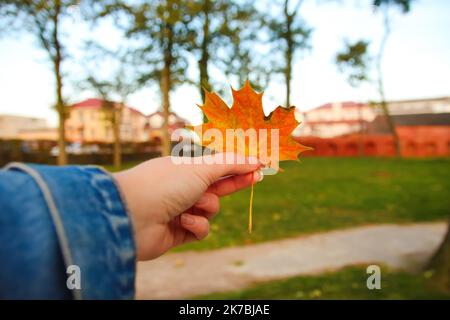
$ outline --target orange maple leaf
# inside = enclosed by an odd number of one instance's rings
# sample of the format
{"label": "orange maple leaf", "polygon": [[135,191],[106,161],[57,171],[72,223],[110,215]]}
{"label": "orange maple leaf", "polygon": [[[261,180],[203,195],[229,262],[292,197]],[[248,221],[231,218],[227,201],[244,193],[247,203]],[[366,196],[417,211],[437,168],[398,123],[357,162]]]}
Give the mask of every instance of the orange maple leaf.
{"label": "orange maple leaf", "polygon": [[[201,125],[189,128],[199,133],[202,145],[219,152],[230,151],[227,145],[229,137],[228,134],[229,129],[234,129],[231,146],[234,152],[247,156],[256,156],[261,160],[262,155],[261,150],[265,150],[264,157],[272,158],[272,141],[276,138],[266,132],[276,129],[276,136],[279,142],[276,146],[278,154],[278,161],[291,160],[296,160],[301,152],[312,149],[296,142],[291,135],[292,131],[300,124],[295,118],[295,107],[284,108],[280,106],[278,107],[266,117],[263,110],[262,99],[263,93],[257,93],[251,86],[249,81],[246,81],[245,85],[239,90],[232,89],[233,100],[233,104],[230,109],[226,104],[217,94],[209,92],[205,89],[205,100],[204,105],[199,106],[206,116],[209,121]],[[235,139],[236,130],[242,130],[239,132],[244,133],[249,129],[253,129],[260,132],[264,129],[265,135],[263,140],[258,134],[256,141],[251,142],[249,136],[244,135],[244,145],[235,143]],[[252,182],[251,188],[249,212],[249,221],[248,230],[251,234],[253,224],[252,219],[253,195],[254,187]],[[211,129],[219,130],[220,135],[205,135],[204,132]],[[278,164],[275,164],[275,168],[278,169]],[[215,142],[211,143],[212,138]]]}
{"label": "orange maple leaf", "polygon": [[[204,104],[199,106],[206,116],[209,121],[199,126],[190,127],[191,130],[202,133],[209,129],[218,129],[221,133],[221,137],[226,137],[226,129],[241,129],[244,131],[248,129],[266,129],[269,131],[272,129],[278,129],[279,143],[278,145],[279,161],[290,160],[296,160],[301,152],[312,149],[302,145],[293,139],[291,135],[292,131],[300,124],[295,118],[295,107],[286,108],[279,106],[266,117],[263,110],[262,99],[263,93],[257,93],[251,86],[248,80],[245,84],[239,91],[232,88],[233,104],[231,108],[215,93],[211,93],[205,90],[205,100]],[[269,159],[271,155],[271,140],[271,136],[269,133],[266,140],[258,139],[256,148],[249,148],[249,139],[247,136],[244,148],[237,144],[234,145],[234,152],[242,155],[259,157],[261,148],[266,148]],[[215,142],[211,143],[211,137],[201,133],[201,144],[210,148],[218,152],[225,152],[226,143],[220,137],[214,136]]]}

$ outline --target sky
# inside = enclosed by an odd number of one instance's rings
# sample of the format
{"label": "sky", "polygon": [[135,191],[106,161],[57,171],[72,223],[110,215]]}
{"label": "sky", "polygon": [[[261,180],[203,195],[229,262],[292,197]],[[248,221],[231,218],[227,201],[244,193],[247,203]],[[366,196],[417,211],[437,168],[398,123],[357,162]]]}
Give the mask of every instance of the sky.
{"label": "sky", "polygon": [[[383,32],[381,15],[373,12],[367,1],[339,1],[305,0],[300,15],[313,30],[312,39],[312,50],[299,56],[294,63],[291,103],[304,112],[325,103],[341,101],[365,101],[378,99],[375,83],[367,83],[358,88],[351,87],[334,63],[335,53],[343,48],[345,40],[371,39],[371,53],[375,54]],[[392,100],[450,96],[450,20],[448,16],[450,9],[450,0],[416,0],[410,13],[404,15],[399,12],[394,13],[392,23],[392,33],[388,41],[383,62],[383,70],[387,98]],[[54,103],[54,82],[51,67],[44,52],[36,44],[36,40],[26,33],[8,32],[0,37],[0,114],[15,114],[46,118],[51,126],[57,124],[57,115],[51,107]],[[69,52],[77,63],[68,63],[64,70],[72,78],[66,85],[64,94],[72,103],[95,95],[91,92],[74,88],[83,68],[80,47],[86,37],[93,37],[113,45],[121,42],[120,34],[111,23],[104,23],[94,30],[78,19],[66,23],[65,38],[69,44]],[[197,87],[184,85],[172,92],[172,110],[194,124],[201,123],[201,115],[196,105],[202,102]],[[154,86],[139,91],[129,97],[128,104],[146,114],[159,110],[159,96]],[[278,76],[265,90],[263,101],[266,114],[285,101],[284,84]],[[227,83],[227,79],[212,71],[210,75]],[[223,100],[231,104],[231,98],[228,94]],[[191,67],[189,73],[196,76]],[[373,80],[376,74],[370,73]]]}

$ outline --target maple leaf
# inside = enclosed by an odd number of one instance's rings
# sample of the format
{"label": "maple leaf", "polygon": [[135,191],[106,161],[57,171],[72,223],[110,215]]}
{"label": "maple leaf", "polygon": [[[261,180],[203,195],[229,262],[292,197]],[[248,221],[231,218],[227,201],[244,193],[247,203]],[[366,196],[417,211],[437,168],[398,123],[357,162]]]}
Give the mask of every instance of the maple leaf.
{"label": "maple leaf", "polygon": [[[237,131],[244,134],[244,144],[234,143],[234,132],[232,138],[232,146],[234,152],[247,156],[256,156],[261,160],[261,152],[264,148],[264,155],[273,161],[272,154],[272,134],[266,134],[276,128],[278,143],[275,147],[278,153],[277,161],[292,160],[296,160],[301,152],[312,149],[304,146],[294,140],[291,135],[292,131],[300,124],[295,118],[295,107],[284,108],[279,106],[266,117],[263,110],[262,99],[263,93],[257,93],[251,86],[248,80],[245,84],[239,91],[232,88],[233,104],[230,109],[226,104],[217,94],[209,92],[205,89],[205,98],[204,105],[199,106],[206,116],[209,121],[199,126],[189,127],[193,130],[198,133],[200,130],[201,144],[218,152],[230,151],[227,142],[222,141],[228,139],[228,129],[241,130]],[[256,143],[250,141],[250,137],[245,135],[245,132],[249,129],[254,129],[260,132],[265,129],[265,139],[261,139],[259,135],[256,139]],[[253,220],[252,214],[254,186],[252,181],[250,197],[249,216],[248,232],[252,233]],[[211,143],[211,137],[202,133],[211,129],[219,130],[220,135],[214,135],[214,143]],[[278,162],[274,166],[278,171]],[[273,168],[273,162],[269,165]]]}
{"label": "maple leaf", "polygon": [[[251,86],[248,80],[245,84],[239,91],[232,88],[233,104],[231,108],[215,93],[211,93],[205,90],[205,99],[204,104],[199,106],[206,116],[209,121],[199,126],[190,127],[190,129],[199,132],[204,132],[209,129],[217,129],[222,133],[222,137],[226,137],[226,129],[240,129],[244,130],[251,129],[266,129],[269,131],[272,129],[278,129],[279,137],[278,151],[279,155],[279,161],[290,160],[296,160],[301,152],[312,149],[302,145],[293,139],[291,135],[292,131],[300,124],[295,118],[295,107],[286,108],[279,106],[266,117],[263,110],[262,99],[263,93],[257,93]],[[258,139],[257,144],[257,148],[250,148],[247,136],[244,149],[237,144],[234,147],[234,152],[242,155],[259,157],[261,148],[266,148],[269,159],[271,155],[271,148],[267,148],[271,143],[271,137],[269,133],[266,140]],[[226,143],[221,140],[217,141],[220,137],[213,137],[217,140],[211,143],[211,138],[202,134],[201,137],[201,144],[210,148],[218,152],[225,152]]]}

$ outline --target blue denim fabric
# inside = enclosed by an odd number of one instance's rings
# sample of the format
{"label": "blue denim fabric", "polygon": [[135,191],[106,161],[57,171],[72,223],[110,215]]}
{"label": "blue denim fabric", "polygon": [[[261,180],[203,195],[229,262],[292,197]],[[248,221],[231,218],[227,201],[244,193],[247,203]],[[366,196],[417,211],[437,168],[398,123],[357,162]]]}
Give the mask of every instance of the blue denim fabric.
{"label": "blue denim fabric", "polygon": [[[23,299],[133,299],[135,292],[135,248],[131,223],[119,191],[110,175],[99,168],[78,166],[56,167],[52,166],[13,164],[0,172],[0,298]],[[77,265],[81,271],[81,289],[68,290],[66,282],[68,276],[65,269],[70,265]]]}

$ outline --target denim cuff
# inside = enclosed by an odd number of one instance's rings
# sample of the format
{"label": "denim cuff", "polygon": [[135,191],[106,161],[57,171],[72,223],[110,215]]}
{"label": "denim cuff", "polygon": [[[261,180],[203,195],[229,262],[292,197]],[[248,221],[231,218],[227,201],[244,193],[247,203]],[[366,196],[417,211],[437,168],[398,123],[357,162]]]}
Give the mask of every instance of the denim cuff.
{"label": "denim cuff", "polygon": [[98,167],[90,166],[73,166],[59,167],[40,165],[10,164],[8,168],[22,171],[31,175],[37,183],[43,194],[52,217],[64,261],[66,268],[73,265],[79,268],[81,274],[80,289],[71,289],[75,299],[133,299],[135,295],[135,288],[136,256],[131,219],[128,215],[126,207],[119,190],[110,174]]}

